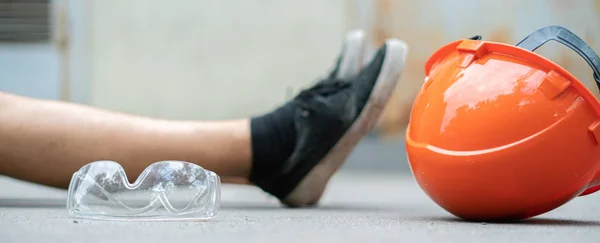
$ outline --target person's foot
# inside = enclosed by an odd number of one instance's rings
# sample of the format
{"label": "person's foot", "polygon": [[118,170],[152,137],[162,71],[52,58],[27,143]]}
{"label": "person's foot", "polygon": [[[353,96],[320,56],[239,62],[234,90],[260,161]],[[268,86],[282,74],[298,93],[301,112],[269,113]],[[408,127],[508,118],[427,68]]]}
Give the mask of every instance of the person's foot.
{"label": "person's foot", "polygon": [[313,205],[319,201],[331,176],[336,172],[359,141],[373,128],[388,100],[403,70],[407,52],[407,44],[395,39],[388,40],[378,51],[367,66],[361,69],[364,45],[362,32],[350,32],[346,40],[344,51],[335,68],[329,76],[312,87],[302,91],[292,100],[273,112],[251,120],[253,155],[253,166],[249,180],[266,192],[275,196],[284,204],[291,207],[297,207]]}

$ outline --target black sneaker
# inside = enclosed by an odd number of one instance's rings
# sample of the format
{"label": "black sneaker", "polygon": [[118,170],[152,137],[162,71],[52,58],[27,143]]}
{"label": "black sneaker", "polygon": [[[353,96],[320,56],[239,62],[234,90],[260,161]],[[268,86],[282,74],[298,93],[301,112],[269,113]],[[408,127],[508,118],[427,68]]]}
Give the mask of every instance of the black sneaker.
{"label": "black sneaker", "polygon": [[336,67],[329,76],[312,87],[302,91],[291,101],[295,104],[294,121],[296,132],[296,142],[293,153],[279,168],[255,176],[250,180],[263,190],[275,196],[284,204],[291,207],[297,207],[313,205],[319,201],[331,176],[337,171],[357,144],[375,125],[402,73],[407,53],[407,44],[395,39],[388,40],[377,52],[368,64],[360,70],[364,48],[363,32],[358,31],[349,33],[345,46],[345,50]]}

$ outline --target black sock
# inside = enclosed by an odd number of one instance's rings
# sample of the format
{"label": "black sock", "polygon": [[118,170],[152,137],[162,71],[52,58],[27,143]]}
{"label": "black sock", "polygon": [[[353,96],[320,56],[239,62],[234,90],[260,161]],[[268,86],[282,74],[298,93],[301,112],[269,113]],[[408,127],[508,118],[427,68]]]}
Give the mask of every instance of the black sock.
{"label": "black sock", "polygon": [[250,121],[251,130],[252,156],[252,167],[250,176],[250,180],[255,182],[263,177],[268,176],[272,170],[273,174],[277,174],[284,161],[292,154],[296,141],[296,131],[294,121],[294,114],[296,107],[292,102],[288,103],[277,109],[267,114],[252,118]]}

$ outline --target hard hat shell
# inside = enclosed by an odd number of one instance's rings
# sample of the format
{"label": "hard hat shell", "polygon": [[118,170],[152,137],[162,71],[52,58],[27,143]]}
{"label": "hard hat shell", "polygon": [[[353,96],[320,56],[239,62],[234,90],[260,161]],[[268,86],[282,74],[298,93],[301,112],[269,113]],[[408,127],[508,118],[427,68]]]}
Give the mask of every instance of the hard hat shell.
{"label": "hard hat shell", "polygon": [[555,63],[527,49],[511,45],[474,39],[467,39],[453,42],[441,48],[432,55],[425,66],[426,77],[414,103],[406,135],[406,146],[410,167],[417,182],[429,197],[444,209],[458,217],[469,220],[511,220],[529,218],[552,210],[580,195],[591,193],[599,189],[600,181],[600,103],[584,85],[566,70]]}

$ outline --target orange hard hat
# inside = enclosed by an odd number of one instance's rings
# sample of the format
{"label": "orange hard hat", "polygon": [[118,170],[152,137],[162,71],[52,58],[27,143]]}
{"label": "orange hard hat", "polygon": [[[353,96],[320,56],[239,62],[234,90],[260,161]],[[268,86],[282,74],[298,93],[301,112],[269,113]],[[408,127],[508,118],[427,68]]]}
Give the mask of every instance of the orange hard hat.
{"label": "orange hard hat", "polygon": [[453,42],[439,49],[430,57],[425,66],[426,78],[415,100],[406,134],[406,147],[410,166],[417,183],[433,201],[452,214],[463,219],[480,221],[517,220],[533,217],[555,209],[576,197],[592,193],[600,189],[600,104],[593,94],[573,75],[555,63],[533,52],[544,43],[553,40],[568,46],[585,59],[592,68],[595,81],[600,86],[600,58],[586,43],[570,31],[560,26],[547,26],[532,33],[515,46],[502,43],[482,41],[480,36]]}

